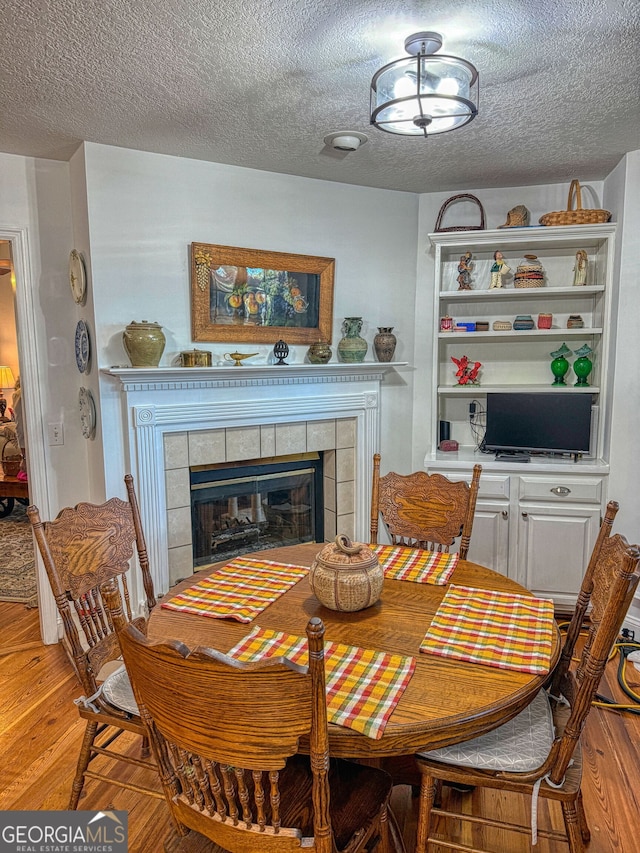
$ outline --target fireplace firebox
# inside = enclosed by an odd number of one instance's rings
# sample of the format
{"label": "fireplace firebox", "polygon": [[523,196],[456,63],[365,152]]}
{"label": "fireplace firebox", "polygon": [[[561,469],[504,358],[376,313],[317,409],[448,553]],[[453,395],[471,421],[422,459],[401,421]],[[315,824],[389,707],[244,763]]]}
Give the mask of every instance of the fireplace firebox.
{"label": "fireplace firebox", "polygon": [[190,469],[192,533],[194,567],[224,560],[254,551],[308,542],[323,542],[323,520],[324,512],[322,462],[322,453],[306,453],[289,456],[197,467]]}

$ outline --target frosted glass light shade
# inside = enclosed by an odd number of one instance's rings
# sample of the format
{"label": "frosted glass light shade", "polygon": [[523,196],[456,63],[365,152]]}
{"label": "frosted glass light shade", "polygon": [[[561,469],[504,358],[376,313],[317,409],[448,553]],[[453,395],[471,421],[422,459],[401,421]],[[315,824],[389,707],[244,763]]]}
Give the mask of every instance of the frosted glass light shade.
{"label": "frosted glass light shade", "polygon": [[477,70],[470,62],[456,57],[419,54],[391,62],[379,70],[372,79],[370,97],[370,123],[387,132],[405,135],[426,136],[444,132],[466,125],[477,115],[479,82]]}

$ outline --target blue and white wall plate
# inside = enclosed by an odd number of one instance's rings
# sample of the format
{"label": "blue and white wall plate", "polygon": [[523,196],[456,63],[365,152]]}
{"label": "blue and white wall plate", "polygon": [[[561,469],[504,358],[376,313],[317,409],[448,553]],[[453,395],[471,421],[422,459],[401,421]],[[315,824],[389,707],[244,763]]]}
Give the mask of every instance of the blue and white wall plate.
{"label": "blue and white wall plate", "polygon": [[77,323],[75,337],[75,352],[76,362],[78,369],[81,373],[89,373],[91,350],[89,332],[87,324],[83,319]]}

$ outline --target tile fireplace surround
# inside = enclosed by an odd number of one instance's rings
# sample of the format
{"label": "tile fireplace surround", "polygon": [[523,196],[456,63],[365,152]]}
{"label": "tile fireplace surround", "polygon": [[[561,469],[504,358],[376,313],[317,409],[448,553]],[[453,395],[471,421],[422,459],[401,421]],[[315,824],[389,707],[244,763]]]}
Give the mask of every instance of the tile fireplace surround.
{"label": "tile fireplace surround", "polygon": [[101,371],[120,384],[128,432],[128,446],[124,450],[127,467],[134,474],[155,589],[161,595],[178,579],[193,573],[189,476],[190,466],[239,461],[311,451],[325,451],[325,539],[343,531],[361,541],[368,540],[372,455],[379,450],[380,416],[380,385],[386,372],[400,364],[331,364],[321,365],[256,366],[197,368],[113,368]]}

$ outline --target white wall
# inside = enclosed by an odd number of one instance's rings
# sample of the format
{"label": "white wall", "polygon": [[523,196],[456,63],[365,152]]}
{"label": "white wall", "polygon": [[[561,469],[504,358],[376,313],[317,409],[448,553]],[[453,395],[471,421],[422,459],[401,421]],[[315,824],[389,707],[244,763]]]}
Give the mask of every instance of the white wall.
{"label": "white wall", "polygon": [[[418,199],[412,194],[345,185],[86,143],[84,148],[91,254],[91,269],[97,357],[101,366],[129,364],[121,340],[123,328],[133,320],[158,321],[163,327],[168,342],[160,364],[169,366],[181,350],[192,348],[190,321],[189,243],[199,242],[332,257],[336,259],[333,336],[334,358],[343,316],[364,316],[363,335],[369,342],[368,361],[375,360],[371,344],[378,326],[393,326],[399,340],[395,360],[413,361],[415,322],[413,317]],[[385,466],[406,470],[410,464],[412,373],[408,371],[384,384],[382,433]],[[107,492],[121,491],[123,438],[119,397],[105,381],[101,386],[102,432],[104,442]],[[228,344],[198,344],[214,353],[214,362],[230,349]],[[302,363],[307,347],[294,347],[289,360]],[[264,360],[272,347],[251,345],[250,350],[260,351]]]}
{"label": "white wall", "polygon": [[[638,343],[638,331],[640,327],[640,300],[638,296],[640,281],[640,194],[640,150],[627,155],[606,180],[604,201],[607,209],[618,208],[620,225],[617,237],[617,260],[619,264],[619,291],[617,295],[618,307],[615,345],[616,349],[612,410],[609,496],[619,502],[620,508],[614,526],[614,531],[623,533],[630,542],[640,543],[640,456],[637,451],[637,441],[640,412],[640,362]],[[634,621],[637,638],[640,625],[640,591],[628,613]]]}

